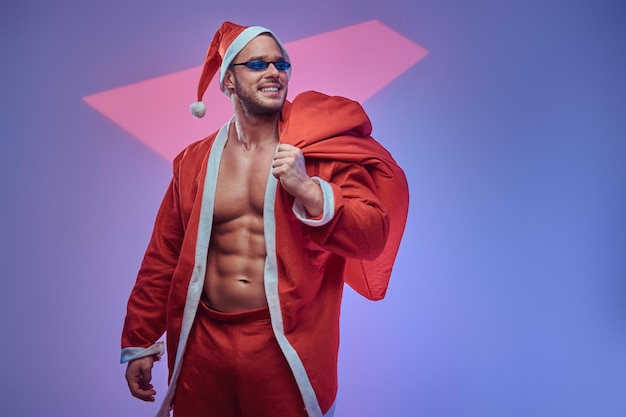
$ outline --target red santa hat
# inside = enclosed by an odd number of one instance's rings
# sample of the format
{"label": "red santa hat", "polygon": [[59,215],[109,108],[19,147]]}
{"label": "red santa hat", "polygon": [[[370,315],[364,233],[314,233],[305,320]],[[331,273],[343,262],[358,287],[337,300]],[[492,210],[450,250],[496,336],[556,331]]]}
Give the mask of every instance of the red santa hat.
{"label": "red santa hat", "polygon": [[[270,35],[274,38],[281,50],[285,60],[289,61],[288,55],[283,45],[274,33],[269,29],[259,26],[244,27],[230,22],[224,22],[220,28],[216,32],[208,49],[197,90],[197,102],[192,103],[190,107],[192,115],[197,118],[203,117],[206,112],[206,106],[202,101],[203,95],[218,69],[220,69],[219,78],[220,89],[228,96],[230,96],[230,91],[224,88],[223,82],[225,75],[233,60],[244,47],[253,39],[262,34],[266,33]],[[287,69],[287,75],[289,79],[291,73],[291,69]]]}

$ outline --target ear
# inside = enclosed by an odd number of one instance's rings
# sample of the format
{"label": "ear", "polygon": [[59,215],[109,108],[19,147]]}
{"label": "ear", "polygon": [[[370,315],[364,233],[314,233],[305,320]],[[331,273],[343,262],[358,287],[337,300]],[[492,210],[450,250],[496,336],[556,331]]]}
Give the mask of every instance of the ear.
{"label": "ear", "polygon": [[230,69],[228,69],[225,74],[224,77],[223,84],[225,89],[229,90],[231,93],[234,92],[235,88],[235,77],[233,71]]}

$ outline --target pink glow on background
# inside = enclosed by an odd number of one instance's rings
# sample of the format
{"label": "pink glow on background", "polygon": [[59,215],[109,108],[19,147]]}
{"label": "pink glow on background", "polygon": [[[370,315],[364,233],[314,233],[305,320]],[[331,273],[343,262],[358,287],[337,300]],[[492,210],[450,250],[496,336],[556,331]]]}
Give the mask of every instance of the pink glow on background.
{"label": "pink glow on background", "polygon": [[[291,42],[286,44],[294,70],[289,86],[290,99],[304,90],[318,90],[327,94],[349,97],[360,102],[366,101],[413,65],[426,56],[428,51],[377,21],[373,20],[364,23]],[[189,104],[195,100],[196,85],[202,68],[197,67],[87,96],[85,101],[161,155],[170,160],[185,146],[208,135],[218,129],[232,114],[230,102],[219,89],[216,76],[206,92],[203,100],[207,105],[207,114],[201,121],[190,117]]]}

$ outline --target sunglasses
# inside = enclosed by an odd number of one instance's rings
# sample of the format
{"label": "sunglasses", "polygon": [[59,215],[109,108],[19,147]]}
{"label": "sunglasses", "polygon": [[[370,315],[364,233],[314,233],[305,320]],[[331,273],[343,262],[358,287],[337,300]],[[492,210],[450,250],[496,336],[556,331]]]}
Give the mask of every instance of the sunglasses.
{"label": "sunglasses", "polygon": [[288,70],[291,66],[290,62],[284,61],[268,62],[260,60],[253,60],[242,63],[237,63],[230,66],[245,66],[250,69],[257,71],[264,70],[268,68],[270,64],[273,64],[276,69],[280,71],[284,71]]}

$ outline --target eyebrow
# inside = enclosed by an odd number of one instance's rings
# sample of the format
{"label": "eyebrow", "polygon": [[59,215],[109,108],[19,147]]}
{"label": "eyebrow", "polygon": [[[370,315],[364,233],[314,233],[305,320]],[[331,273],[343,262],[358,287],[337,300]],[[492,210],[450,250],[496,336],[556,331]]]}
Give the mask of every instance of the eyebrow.
{"label": "eyebrow", "polygon": [[247,59],[246,61],[255,61],[257,60],[262,61],[266,61],[270,60],[275,61],[285,61],[285,59],[283,55],[281,55],[275,58],[269,58],[269,55],[260,55],[258,56],[253,56]]}

